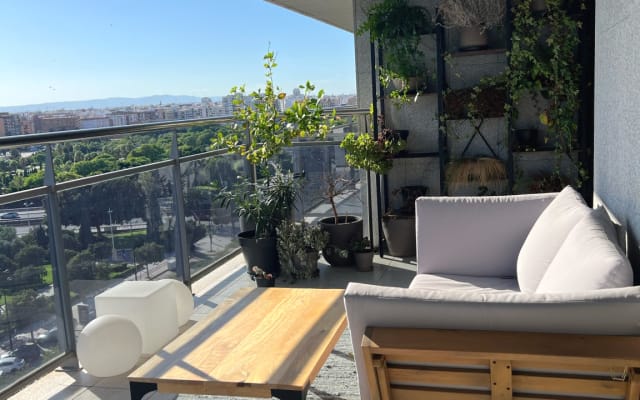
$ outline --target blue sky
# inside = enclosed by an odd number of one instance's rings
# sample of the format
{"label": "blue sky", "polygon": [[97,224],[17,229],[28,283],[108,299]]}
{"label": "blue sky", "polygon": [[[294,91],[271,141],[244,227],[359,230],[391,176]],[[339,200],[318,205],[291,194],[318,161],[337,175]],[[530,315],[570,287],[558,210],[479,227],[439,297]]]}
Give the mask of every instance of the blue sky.
{"label": "blue sky", "polygon": [[262,57],[269,48],[275,51],[279,65],[275,72],[274,82],[287,92],[308,80],[329,94],[355,93],[355,66],[352,34],[260,0],[45,0],[2,0],[0,34],[3,44],[0,50],[0,106],[113,97],[137,97],[161,94],[205,96],[226,95],[232,86],[245,83],[250,90],[262,87],[264,80]]}

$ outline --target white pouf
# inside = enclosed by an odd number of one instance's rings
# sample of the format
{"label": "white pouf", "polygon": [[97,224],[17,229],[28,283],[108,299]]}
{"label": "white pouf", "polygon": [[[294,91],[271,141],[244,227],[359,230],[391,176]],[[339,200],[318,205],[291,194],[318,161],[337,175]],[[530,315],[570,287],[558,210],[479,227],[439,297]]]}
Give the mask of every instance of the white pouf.
{"label": "white pouf", "polygon": [[142,351],[142,336],[134,322],[124,317],[115,315],[103,315],[91,321],[80,333],[77,343],[77,353],[78,359],[83,368],[90,374],[97,377],[108,377],[122,374],[133,368],[139,359]]}
{"label": "white pouf", "polygon": [[178,334],[178,326],[177,309],[173,285],[170,281],[125,281],[94,297],[97,316],[108,315],[119,315],[127,318],[134,322],[142,335],[143,344],[142,353],[150,355],[158,351]]}
{"label": "white pouf", "polygon": [[188,322],[194,310],[194,301],[193,296],[189,288],[183,283],[174,279],[163,279],[158,282],[169,281],[174,289],[175,300],[176,302],[178,323],[180,327],[187,322]]}

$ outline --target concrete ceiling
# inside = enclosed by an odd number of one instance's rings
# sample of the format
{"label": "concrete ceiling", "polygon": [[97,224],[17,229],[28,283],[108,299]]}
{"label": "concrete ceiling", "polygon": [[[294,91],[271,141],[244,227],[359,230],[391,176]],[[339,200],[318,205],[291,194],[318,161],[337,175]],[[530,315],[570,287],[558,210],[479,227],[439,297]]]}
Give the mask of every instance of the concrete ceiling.
{"label": "concrete ceiling", "polygon": [[264,0],[269,2],[298,13],[350,32],[354,32],[353,0]]}

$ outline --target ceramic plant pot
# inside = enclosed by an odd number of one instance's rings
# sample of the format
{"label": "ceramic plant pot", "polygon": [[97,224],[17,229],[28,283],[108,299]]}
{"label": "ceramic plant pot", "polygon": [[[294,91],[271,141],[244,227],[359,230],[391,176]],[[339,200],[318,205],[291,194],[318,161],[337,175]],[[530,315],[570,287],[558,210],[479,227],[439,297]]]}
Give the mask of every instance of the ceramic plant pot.
{"label": "ceramic plant pot", "polygon": [[415,215],[385,215],[382,219],[382,226],[384,235],[386,240],[387,248],[389,255],[397,257],[414,257],[416,253],[415,218]]}
{"label": "ceramic plant pot", "polygon": [[367,252],[354,252],[354,257],[357,270],[363,272],[367,272],[373,270],[373,263],[374,251],[369,251]]}
{"label": "ceramic plant pot", "polygon": [[362,239],[363,222],[360,217],[352,216],[340,216],[339,223],[335,223],[334,217],[328,217],[320,220],[320,225],[323,230],[329,233],[329,243],[322,251],[323,256],[328,263],[332,266],[351,266],[355,263],[352,251],[349,250],[350,243],[355,240]]}
{"label": "ceramic plant pot", "polygon": [[258,238],[255,237],[255,231],[245,231],[238,234],[238,240],[247,265],[247,272],[251,272],[253,266],[258,266],[265,272],[270,273],[275,277],[279,276],[280,268],[278,256],[277,252],[276,237]]}

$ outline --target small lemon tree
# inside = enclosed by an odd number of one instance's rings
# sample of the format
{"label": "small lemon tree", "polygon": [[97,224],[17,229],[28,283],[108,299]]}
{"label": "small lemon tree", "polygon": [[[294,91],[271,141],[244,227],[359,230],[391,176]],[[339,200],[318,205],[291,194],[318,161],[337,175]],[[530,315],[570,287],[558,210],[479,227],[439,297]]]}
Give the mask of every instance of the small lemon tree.
{"label": "small lemon tree", "polygon": [[305,137],[324,138],[334,126],[335,116],[335,110],[331,113],[325,113],[320,101],[325,92],[321,90],[314,96],[315,86],[308,81],[299,87],[303,92],[303,98],[294,102],[291,106],[281,111],[286,95],[273,81],[273,71],[277,66],[275,54],[271,51],[263,55],[266,80],[265,88],[247,93],[245,85],[233,87],[230,93],[236,98],[232,101],[235,107],[233,115],[236,122],[230,135],[219,132],[217,137],[212,140],[215,148],[226,148],[231,153],[239,154],[254,165],[264,164],[272,157],[280,153],[283,148],[291,145],[294,139]]}

